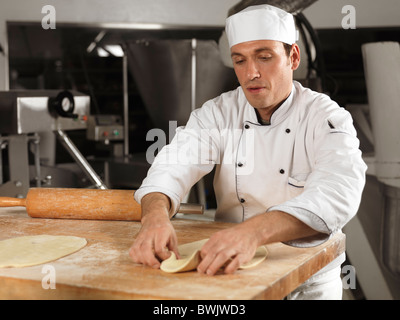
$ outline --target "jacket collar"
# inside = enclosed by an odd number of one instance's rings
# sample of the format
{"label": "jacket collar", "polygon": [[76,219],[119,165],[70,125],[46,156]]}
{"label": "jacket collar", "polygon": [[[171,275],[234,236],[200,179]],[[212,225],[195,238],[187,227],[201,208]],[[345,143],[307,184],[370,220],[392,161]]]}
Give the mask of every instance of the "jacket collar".
{"label": "jacket collar", "polygon": [[[277,125],[286,119],[290,112],[292,108],[291,107],[295,100],[296,92],[294,83],[292,86],[292,90],[288,97],[282,104],[279,108],[274,111],[271,117],[270,125],[269,126],[273,127]],[[245,102],[244,122],[249,122],[255,125],[261,126],[258,120],[255,108],[250,105],[246,98],[242,89],[241,90],[241,94]]]}

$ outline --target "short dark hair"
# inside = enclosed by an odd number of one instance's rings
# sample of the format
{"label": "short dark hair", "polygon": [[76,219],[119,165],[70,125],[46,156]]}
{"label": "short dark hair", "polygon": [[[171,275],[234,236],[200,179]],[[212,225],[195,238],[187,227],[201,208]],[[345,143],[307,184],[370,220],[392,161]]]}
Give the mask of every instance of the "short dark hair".
{"label": "short dark hair", "polygon": [[284,49],[286,53],[287,57],[290,57],[290,53],[292,48],[292,45],[285,43],[283,43]]}

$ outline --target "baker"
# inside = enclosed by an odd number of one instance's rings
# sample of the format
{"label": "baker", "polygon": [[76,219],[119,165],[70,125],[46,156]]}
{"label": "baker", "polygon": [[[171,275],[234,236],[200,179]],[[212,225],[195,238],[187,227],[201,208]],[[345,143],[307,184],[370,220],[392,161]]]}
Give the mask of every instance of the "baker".
{"label": "baker", "polygon": [[[142,206],[142,226],[129,252],[134,262],[157,268],[173,252],[177,253],[177,236],[169,219],[177,212],[179,204],[195,183],[215,168],[214,187],[217,204],[215,220],[238,223],[232,227],[215,233],[202,247],[198,272],[213,276],[223,265],[225,273],[234,273],[241,264],[250,260],[258,246],[274,242],[282,242],[292,246],[307,247],[321,244],[340,230],[357,213],[365,180],[366,165],[363,161],[351,115],[325,95],[305,88],[293,79],[293,71],[299,67],[300,51],[296,41],[297,35],[293,15],[267,4],[249,7],[227,19],[226,30],[234,69],[240,85],[237,89],[223,94],[207,102],[200,108],[193,111],[185,127],[178,128],[174,139],[159,152],[141,186],[135,193],[135,198]],[[341,299],[342,289],[340,266],[346,258],[343,254],[321,270],[289,295],[287,299]]]}

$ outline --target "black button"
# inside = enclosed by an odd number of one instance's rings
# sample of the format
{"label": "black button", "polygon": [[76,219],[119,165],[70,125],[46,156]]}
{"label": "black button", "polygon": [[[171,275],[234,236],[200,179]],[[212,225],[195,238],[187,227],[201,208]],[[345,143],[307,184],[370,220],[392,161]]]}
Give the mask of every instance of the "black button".
{"label": "black button", "polygon": [[245,129],[249,129],[250,127],[250,126],[246,124],[245,127]]}
{"label": "black button", "polygon": [[242,203],[246,202],[245,201],[245,199],[241,198],[240,201]]}
{"label": "black button", "polygon": [[285,170],[284,169],[280,169],[280,173],[283,174],[285,173]]}
{"label": "black button", "polygon": [[243,165],[244,164],[240,162],[236,165],[238,165],[238,167],[242,167]]}
{"label": "black button", "polygon": [[286,130],[286,133],[290,133],[291,131],[288,127]]}

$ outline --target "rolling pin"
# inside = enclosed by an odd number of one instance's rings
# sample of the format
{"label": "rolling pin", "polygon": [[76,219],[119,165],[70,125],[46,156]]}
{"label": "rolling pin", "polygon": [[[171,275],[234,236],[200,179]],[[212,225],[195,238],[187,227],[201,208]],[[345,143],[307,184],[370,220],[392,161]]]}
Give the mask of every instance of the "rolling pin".
{"label": "rolling pin", "polygon": [[[141,206],[134,199],[134,190],[90,189],[56,188],[30,188],[25,199],[6,197],[0,197],[0,207],[12,207],[21,206],[25,207],[29,216],[36,218],[84,219],[97,220],[123,220],[140,221],[141,217]],[[190,204],[182,203],[178,211],[180,213],[203,214],[203,206],[198,204]]]}

